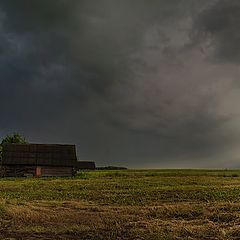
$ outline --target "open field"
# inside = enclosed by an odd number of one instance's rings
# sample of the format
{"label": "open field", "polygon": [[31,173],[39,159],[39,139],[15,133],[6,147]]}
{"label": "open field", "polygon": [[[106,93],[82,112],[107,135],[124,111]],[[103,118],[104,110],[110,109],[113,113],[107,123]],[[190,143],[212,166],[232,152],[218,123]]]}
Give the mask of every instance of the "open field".
{"label": "open field", "polygon": [[120,171],[106,171],[84,172],[73,178],[13,179],[0,179],[0,239],[87,239],[91,240],[138,239],[154,240],[163,239],[240,239],[240,171],[224,170],[124,170]]}

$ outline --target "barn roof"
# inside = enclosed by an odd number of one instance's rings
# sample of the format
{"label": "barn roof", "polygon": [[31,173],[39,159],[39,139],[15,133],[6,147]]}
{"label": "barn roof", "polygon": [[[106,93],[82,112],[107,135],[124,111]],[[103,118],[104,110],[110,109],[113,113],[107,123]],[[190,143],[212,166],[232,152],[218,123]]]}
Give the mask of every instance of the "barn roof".
{"label": "barn roof", "polygon": [[75,166],[77,159],[76,154],[76,150],[75,145],[50,144],[4,144],[3,147],[2,164],[9,165],[35,165],[58,166]]}

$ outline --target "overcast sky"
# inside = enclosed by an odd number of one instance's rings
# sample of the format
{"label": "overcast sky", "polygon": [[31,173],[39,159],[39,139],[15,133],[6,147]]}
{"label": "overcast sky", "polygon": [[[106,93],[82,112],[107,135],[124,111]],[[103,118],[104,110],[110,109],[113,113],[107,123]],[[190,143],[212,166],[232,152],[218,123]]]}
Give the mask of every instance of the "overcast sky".
{"label": "overcast sky", "polygon": [[109,165],[117,165],[137,168],[200,167],[212,167],[223,168],[240,167],[240,0],[234,0],[33,0],[0,0],[0,91],[1,113],[0,118],[1,136],[15,132],[19,132],[31,142],[44,143],[72,143],[77,145],[79,159],[94,159],[98,166]]}

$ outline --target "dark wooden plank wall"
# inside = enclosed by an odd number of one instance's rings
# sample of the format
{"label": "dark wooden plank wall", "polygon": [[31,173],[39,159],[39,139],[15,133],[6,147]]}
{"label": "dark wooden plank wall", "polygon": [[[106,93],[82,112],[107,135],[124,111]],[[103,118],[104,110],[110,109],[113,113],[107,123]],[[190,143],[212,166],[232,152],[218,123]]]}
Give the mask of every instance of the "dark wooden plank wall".
{"label": "dark wooden plank wall", "polygon": [[20,177],[35,176],[36,171],[36,167],[34,166],[18,165],[14,165],[16,166],[2,166],[1,169],[1,176],[4,177]]}
{"label": "dark wooden plank wall", "polygon": [[1,169],[1,176],[4,177],[32,177],[36,176],[36,172],[37,168],[40,169],[40,173],[39,177],[69,177],[73,176],[73,168],[71,167],[52,167],[42,166],[38,167],[34,166],[14,165],[15,166],[12,165],[8,166],[2,166]]}
{"label": "dark wooden plank wall", "polygon": [[49,177],[53,176],[60,177],[66,177],[73,176],[73,168],[69,167],[50,167],[45,166],[41,167],[41,176],[44,177]]}

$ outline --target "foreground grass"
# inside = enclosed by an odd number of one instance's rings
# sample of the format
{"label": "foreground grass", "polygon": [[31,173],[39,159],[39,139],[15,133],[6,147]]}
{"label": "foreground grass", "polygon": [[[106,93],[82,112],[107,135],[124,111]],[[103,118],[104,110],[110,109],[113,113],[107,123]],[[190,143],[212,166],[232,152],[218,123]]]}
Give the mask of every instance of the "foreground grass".
{"label": "foreground grass", "polygon": [[106,171],[84,172],[73,178],[15,179],[0,179],[0,239],[109,239],[145,239],[149,240],[160,239],[240,239],[240,171],[220,170],[124,170],[120,171]]}

